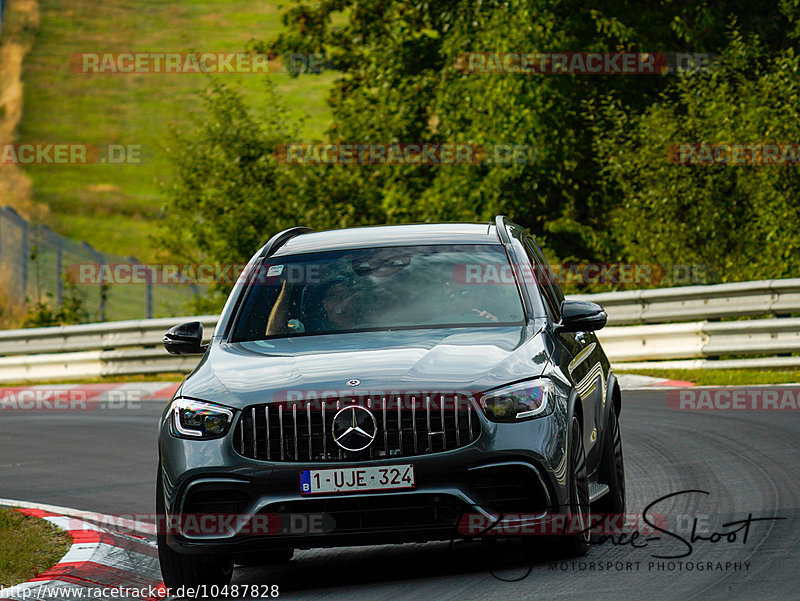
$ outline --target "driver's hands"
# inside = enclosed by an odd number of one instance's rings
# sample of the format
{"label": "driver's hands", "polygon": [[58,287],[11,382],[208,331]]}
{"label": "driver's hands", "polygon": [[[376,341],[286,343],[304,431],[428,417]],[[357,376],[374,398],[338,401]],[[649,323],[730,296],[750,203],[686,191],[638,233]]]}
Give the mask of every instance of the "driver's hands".
{"label": "driver's hands", "polygon": [[300,320],[296,319],[290,319],[288,322],[288,327],[290,332],[297,333],[304,333],[305,329],[304,325]]}
{"label": "driver's hands", "polygon": [[474,308],[470,311],[477,313],[481,317],[494,322],[499,322],[499,319],[495,316],[487,311],[482,310]]}

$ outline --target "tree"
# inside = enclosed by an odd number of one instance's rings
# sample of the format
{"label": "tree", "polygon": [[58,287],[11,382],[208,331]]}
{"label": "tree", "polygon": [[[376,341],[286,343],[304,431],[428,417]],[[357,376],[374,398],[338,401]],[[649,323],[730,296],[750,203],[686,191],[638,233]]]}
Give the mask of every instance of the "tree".
{"label": "tree", "polygon": [[[190,135],[177,132],[170,148],[177,174],[168,188],[161,240],[163,249],[185,259],[242,262],[275,231],[298,224],[327,228],[414,221],[485,220],[503,212],[535,232],[553,259],[565,261],[714,262],[721,256],[735,258],[736,277],[781,272],[785,255],[777,241],[794,248],[774,226],[776,218],[795,218],[790,199],[797,186],[793,175],[757,167],[745,173],[717,167],[698,169],[677,167],[666,161],[664,145],[668,140],[719,140],[732,135],[760,138],[779,135],[798,139],[788,119],[777,125],[774,111],[792,106],[796,74],[793,50],[798,36],[798,0],[783,0],[775,6],[753,0],[683,3],[661,0],[650,4],[615,2],[598,7],[575,0],[445,0],[410,2],[399,0],[301,0],[286,12],[287,32],[275,39],[252,43],[252,50],[268,53],[324,53],[341,73],[330,96],[334,119],[326,137],[333,144],[461,143],[485,146],[522,144],[534,149],[531,160],[508,164],[448,165],[286,165],[275,158],[280,145],[301,141],[276,96],[264,121],[250,115],[238,94],[215,81],[206,99],[207,116]],[[713,73],[684,75],[475,74],[462,69],[464,53],[534,52],[721,52],[730,65]],[[744,95],[754,107],[711,109],[716,94]],[[768,237],[770,251],[754,258],[757,240]],[[758,86],[766,86],[777,95],[765,102]],[[742,40],[758,40],[758,50],[748,50]]]}
{"label": "tree", "polygon": [[800,88],[800,64],[793,48],[772,55],[755,35],[748,38],[734,30],[730,44],[712,71],[684,75],[677,81],[677,100],[665,98],[640,115],[631,114],[623,103],[607,98],[602,118],[598,119],[597,155],[607,157],[603,182],[620,197],[612,219],[625,256],[648,262],[710,265],[721,281],[729,281],[784,277],[796,274],[800,264],[799,242],[795,234],[800,215],[798,161],[791,165],[764,164],[682,165],[675,145],[753,144],[797,142],[800,138],[797,99]]}
{"label": "tree", "polygon": [[620,248],[608,227],[608,213],[617,205],[617,195],[601,182],[602,161],[597,159],[595,139],[602,132],[592,127],[600,98],[624,100],[626,109],[637,115],[656,102],[671,101],[674,79],[668,76],[468,74],[456,67],[459,56],[468,52],[577,51],[717,52],[725,46],[730,16],[742,15],[742,30],[770,41],[770,51],[792,45],[791,17],[798,10],[793,2],[782,2],[779,9],[755,0],[680,4],[664,0],[648,4],[619,2],[597,6],[578,1],[504,0],[440,0],[409,3],[398,0],[324,0],[298,3],[285,14],[289,31],[261,49],[277,52],[325,52],[343,72],[333,96],[334,123],[330,131],[330,140],[355,143],[413,142],[426,141],[484,144],[529,144],[535,151],[534,161],[517,165],[371,167],[388,221],[467,219],[486,219],[499,212],[508,213],[540,235],[544,235],[559,258],[599,260],[616,258]]}

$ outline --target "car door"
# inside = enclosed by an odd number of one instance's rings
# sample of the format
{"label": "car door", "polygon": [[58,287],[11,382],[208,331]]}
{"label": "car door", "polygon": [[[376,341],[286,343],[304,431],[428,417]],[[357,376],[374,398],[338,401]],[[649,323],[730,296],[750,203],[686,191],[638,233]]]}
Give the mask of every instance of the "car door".
{"label": "car door", "polygon": [[[556,335],[566,351],[569,358],[567,370],[577,390],[583,404],[583,435],[588,465],[591,471],[599,462],[598,425],[602,423],[605,389],[605,377],[601,360],[602,354],[595,335],[590,332],[564,332]],[[553,323],[558,323],[561,318],[561,306],[564,296],[544,256],[532,236],[526,235],[524,244],[532,264],[539,289],[553,317]]]}

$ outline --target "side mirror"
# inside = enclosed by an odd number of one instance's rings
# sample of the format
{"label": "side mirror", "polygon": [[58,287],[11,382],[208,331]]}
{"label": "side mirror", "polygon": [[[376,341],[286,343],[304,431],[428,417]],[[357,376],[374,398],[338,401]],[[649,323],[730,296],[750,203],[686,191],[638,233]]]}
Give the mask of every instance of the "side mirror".
{"label": "side mirror", "polygon": [[169,329],[164,336],[163,343],[166,350],[171,354],[177,355],[204,354],[208,347],[202,344],[203,330],[203,323],[195,321],[175,326]]}
{"label": "side mirror", "polygon": [[607,319],[607,315],[601,306],[593,302],[576,300],[563,300],[561,308],[562,317],[560,322],[556,326],[556,332],[578,332],[595,331],[601,329],[606,325]]}

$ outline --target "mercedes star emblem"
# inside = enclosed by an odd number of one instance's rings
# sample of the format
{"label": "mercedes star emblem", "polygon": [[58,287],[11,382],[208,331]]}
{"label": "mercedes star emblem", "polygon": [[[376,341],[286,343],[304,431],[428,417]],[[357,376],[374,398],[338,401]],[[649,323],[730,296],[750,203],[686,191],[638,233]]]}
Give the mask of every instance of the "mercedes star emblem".
{"label": "mercedes star emblem", "polygon": [[351,387],[355,387],[360,385],[360,380],[356,379],[355,379],[348,380],[347,385],[347,386]]}
{"label": "mercedes star emblem", "polygon": [[376,419],[372,412],[358,404],[343,408],[333,417],[332,434],[334,442],[343,449],[354,452],[366,449],[376,439],[378,427]]}

